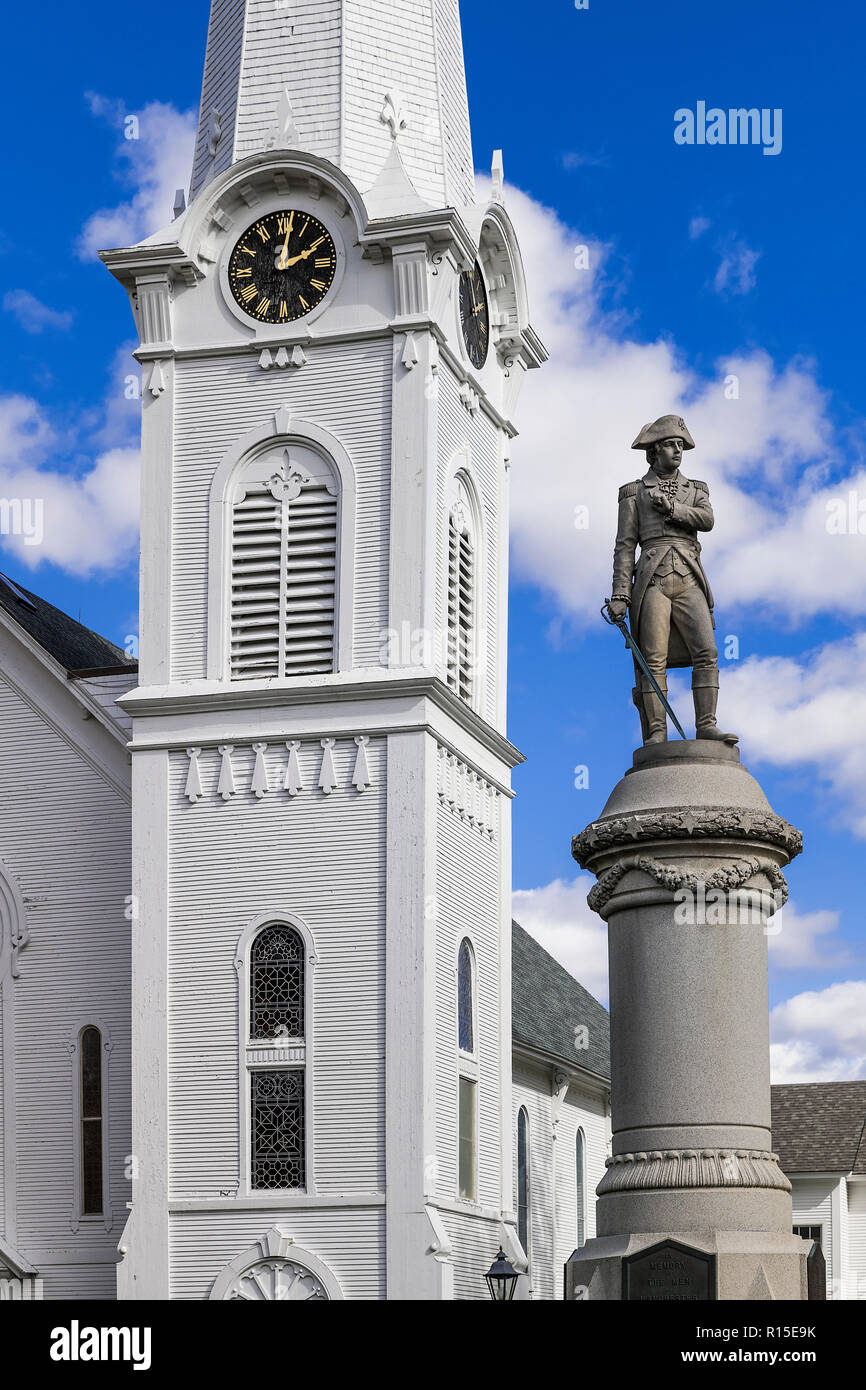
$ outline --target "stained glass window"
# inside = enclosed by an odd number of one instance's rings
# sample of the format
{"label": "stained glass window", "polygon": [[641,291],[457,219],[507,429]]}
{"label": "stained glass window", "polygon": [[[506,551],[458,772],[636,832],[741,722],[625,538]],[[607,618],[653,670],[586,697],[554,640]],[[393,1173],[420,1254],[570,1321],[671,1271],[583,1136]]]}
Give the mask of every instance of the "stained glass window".
{"label": "stained glass window", "polygon": [[250,1039],[259,1041],[283,1038],[300,1039],[304,1038],[304,943],[299,933],[288,925],[274,925],[264,929],[254,940],[251,953],[250,984]]}
{"label": "stained glass window", "polygon": [[472,971],[472,955],[468,941],[464,940],[460,947],[458,959],[458,1021],[459,1047],[462,1052],[470,1053],[474,1052],[473,1023]]}
{"label": "stained glass window", "polygon": [[103,1211],[102,1115],[102,1043],[100,1031],[93,1026],[83,1029],[80,1043],[81,1171],[82,1215],[100,1215]]}
{"label": "stained glass window", "polygon": [[302,1069],[286,1070],[255,1070],[251,1072],[251,1186],[256,1190],[303,1188],[305,1183],[305,1075]]}

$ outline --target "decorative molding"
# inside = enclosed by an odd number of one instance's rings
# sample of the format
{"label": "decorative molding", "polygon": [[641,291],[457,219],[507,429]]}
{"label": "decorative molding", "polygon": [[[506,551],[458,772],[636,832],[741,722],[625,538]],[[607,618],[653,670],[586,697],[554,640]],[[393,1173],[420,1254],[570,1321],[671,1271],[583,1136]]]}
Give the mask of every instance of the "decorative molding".
{"label": "decorative molding", "polygon": [[[202,773],[202,756],[215,751],[219,757],[219,773],[213,793],[225,802],[231,801],[243,788],[238,785],[236,756],[245,749],[255,754],[253,770],[247,790],[260,802],[276,789],[285,791],[292,800],[306,791],[300,757],[303,744],[301,740],[285,741],[288,757],[284,771],[275,785],[266,758],[269,744],[261,740],[245,745],[220,744],[191,747],[185,750],[189,763],[183,795],[193,806],[212,797],[205,791]],[[316,787],[329,797],[342,786],[336,770],[335,753],[338,743],[337,737],[306,740],[309,747],[322,748],[320,769]],[[350,786],[361,796],[374,785],[371,773],[368,752],[371,741],[371,735],[359,735],[352,738],[355,751],[351,781],[344,786],[347,791]],[[478,790],[474,811],[466,810],[466,817],[482,829],[482,817],[477,808],[484,798]],[[461,764],[462,770],[480,786],[486,787],[488,798],[496,792],[491,786]]]}
{"label": "decorative molding", "polygon": [[166,386],[163,368],[163,363],[161,359],[157,358],[153,360],[149,379],[147,385],[148,391],[155,399],[166,390]]}
{"label": "decorative molding", "polygon": [[791,1192],[791,1184],[779,1166],[779,1155],[765,1150],[727,1149],[687,1149],[625,1153],[606,1158],[606,1173],[596,1190],[598,1196],[615,1192],[658,1189],[731,1188],[763,1188]]}
{"label": "decorative molding", "polygon": [[293,107],[288,87],[284,86],[280,94],[275,115],[275,122],[270,132],[265,138],[264,144],[266,149],[283,148],[297,148],[300,143],[300,137],[295,123]]}
{"label": "decorative molding", "polygon": [[152,344],[170,344],[172,337],[171,292],[169,276],[165,273],[143,276],[137,279],[136,286],[137,310],[137,322],[141,346],[146,347]]}
{"label": "decorative molding", "polygon": [[637,844],[644,841],[727,839],[759,840],[778,847],[792,860],[802,851],[802,834],[782,818],[769,811],[724,807],[682,807],[682,808],[633,813],[623,817],[608,817],[594,822],[572,840],[572,853],[581,868],[589,868],[592,861],[599,852]]}
{"label": "decorative molding", "polygon": [[471,416],[475,416],[480,408],[480,401],[478,393],[470,386],[469,382],[464,380],[461,384],[459,390],[459,398],[461,403]]}
{"label": "decorative molding", "polygon": [[502,150],[495,150],[492,157],[491,176],[492,185],[491,194],[491,200],[500,205],[504,203],[504,167]]}
{"label": "decorative molding", "polygon": [[408,370],[412,370],[418,363],[420,359],[414,334],[410,332],[406,334],[404,348],[401,358],[402,365]]}
{"label": "decorative molding", "polygon": [[497,789],[443,746],[439,744],[437,748],[438,779],[437,788],[440,804],[470,827],[491,841],[495,839],[498,826]]}
{"label": "decorative molding", "polygon": [[379,120],[390,128],[392,140],[397,140],[401,132],[408,127],[408,118],[406,112],[403,95],[399,88],[395,86],[386,93]]}
{"label": "decorative molding", "polygon": [[428,270],[426,249],[413,249],[405,252],[395,251],[393,257],[395,292],[395,311],[397,318],[429,314]]}
{"label": "decorative molding", "polygon": [[184,795],[193,804],[203,797],[203,792],[198,759],[202,751],[201,747],[187,747],[186,754],[189,760],[189,765],[185,787]]}
{"label": "decorative molding", "polygon": [[209,1300],[280,1301],[329,1301],[342,1299],[342,1291],[332,1271],[312,1253],[296,1245],[293,1236],[280,1226],[274,1226],[255,1245],[243,1252],[224,1268],[215,1281],[209,1296]]}
{"label": "decorative molding", "polygon": [[212,107],[209,115],[207,132],[208,140],[207,144],[208,152],[211,158],[215,157],[223,135],[222,124],[222,114],[217,107]]}
{"label": "decorative molding", "polygon": [[[87,1016],[86,1021],[70,1032],[67,1038],[67,1049],[71,1062],[72,1103],[73,1197],[69,1223],[71,1231],[76,1232],[82,1227],[102,1226],[105,1231],[111,1231],[113,1224],[111,1197],[110,1123],[113,1112],[110,1101],[109,1082],[109,1064],[114,1045],[109,1027],[101,1016]],[[99,1215],[83,1216],[81,1057],[81,1037],[88,1027],[99,1031],[102,1055],[100,1073],[102,1192],[103,1209]]]}
{"label": "decorative molding", "polygon": [[731,865],[721,867],[706,875],[700,875],[688,869],[648,856],[628,856],[603,873],[588,894],[587,902],[591,910],[600,913],[610,900],[622,878],[632,870],[639,870],[651,876],[661,886],[674,892],[685,887],[694,892],[718,890],[734,891],[742,887],[752,878],[760,873],[765,874],[780,897],[779,906],[783,906],[788,897],[787,881],[778,866],[768,859],[757,857],[740,859]]}

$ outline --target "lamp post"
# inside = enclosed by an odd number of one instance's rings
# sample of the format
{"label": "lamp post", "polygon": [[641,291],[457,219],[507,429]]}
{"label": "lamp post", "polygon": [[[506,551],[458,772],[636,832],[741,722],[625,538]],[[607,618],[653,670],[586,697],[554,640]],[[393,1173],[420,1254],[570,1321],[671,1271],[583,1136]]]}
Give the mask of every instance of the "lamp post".
{"label": "lamp post", "polygon": [[485,1277],[493,1301],[511,1301],[514,1297],[518,1275],[506,1256],[504,1250],[500,1247],[498,1254]]}

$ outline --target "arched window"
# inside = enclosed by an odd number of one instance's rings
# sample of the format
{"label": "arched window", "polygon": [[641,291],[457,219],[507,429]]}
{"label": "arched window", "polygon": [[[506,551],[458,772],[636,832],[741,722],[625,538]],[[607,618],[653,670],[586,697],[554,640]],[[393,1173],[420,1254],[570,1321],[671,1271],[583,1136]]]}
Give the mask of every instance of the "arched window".
{"label": "arched window", "polygon": [[300,444],[269,449],[245,465],[236,483],[232,503],[230,606],[231,678],[237,680],[325,673],[335,670],[339,496],[336,472],[317,452]]}
{"label": "arched window", "polygon": [[257,935],[252,946],[250,968],[250,1041],[259,1041],[281,1038],[304,1039],[304,943],[299,933],[288,925],[276,924],[266,928]]}
{"label": "arched window", "polygon": [[88,1026],[82,1030],[80,1041],[80,1115],[81,1215],[86,1216],[101,1216],[103,1212],[103,1090],[102,1063],[102,1038],[99,1028]]}
{"label": "arched window", "polygon": [[[250,951],[249,1006],[247,1054],[250,1102],[250,1187],[255,1190],[305,1189],[306,1175],[305,945],[301,933],[285,923],[275,923],[266,926],[254,937]],[[291,1066],[273,1063],[274,1047],[286,1047]]]}
{"label": "arched window", "polygon": [[459,1048],[462,1053],[474,1054],[473,991],[471,946],[465,938],[461,944],[458,956],[458,1022]]}
{"label": "arched window", "polygon": [[475,698],[477,602],[477,542],[469,486],[459,474],[454,481],[453,499],[449,510],[448,527],[447,634],[447,684],[462,698],[471,704]]}
{"label": "arched window", "polygon": [[586,1205],[585,1182],[585,1163],[586,1147],[584,1131],[579,1127],[576,1136],[576,1151],[575,1155],[576,1169],[576,1179],[577,1247],[584,1245],[586,1240]]}
{"label": "arched window", "polygon": [[529,1123],[528,1114],[524,1106],[518,1111],[517,1134],[517,1200],[518,1236],[525,1253],[529,1259],[530,1220],[530,1168]]}

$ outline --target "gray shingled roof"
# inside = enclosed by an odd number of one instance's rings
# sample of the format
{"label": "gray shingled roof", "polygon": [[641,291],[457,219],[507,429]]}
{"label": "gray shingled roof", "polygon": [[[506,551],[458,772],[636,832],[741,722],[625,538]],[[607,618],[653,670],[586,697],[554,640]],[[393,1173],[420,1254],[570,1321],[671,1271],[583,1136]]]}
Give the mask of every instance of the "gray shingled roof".
{"label": "gray shingled roof", "polygon": [[[513,921],[512,942],[512,1033],[515,1041],[549,1053],[571,1065],[577,1064],[606,1079],[610,1078],[609,1016],[603,1006],[585,989],[517,923]],[[584,1024],[588,1031],[588,1049],[578,1051],[575,1046],[575,1028]]]}
{"label": "gray shingled roof", "polygon": [[811,1172],[849,1172],[866,1175],[866,1080],[843,1082],[776,1085],[772,1087],[772,1132],[774,1149],[779,1153],[781,1168],[788,1174]]}
{"label": "gray shingled roof", "polygon": [[[69,672],[88,670],[101,670],[128,667],[134,671],[136,666],[119,647],[76,621],[49,603],[16,583],[14,589],[4,575],[0,574],[0,605],[37,643]],[[17,589],[30,602],[26,602],[14,591]]]}

